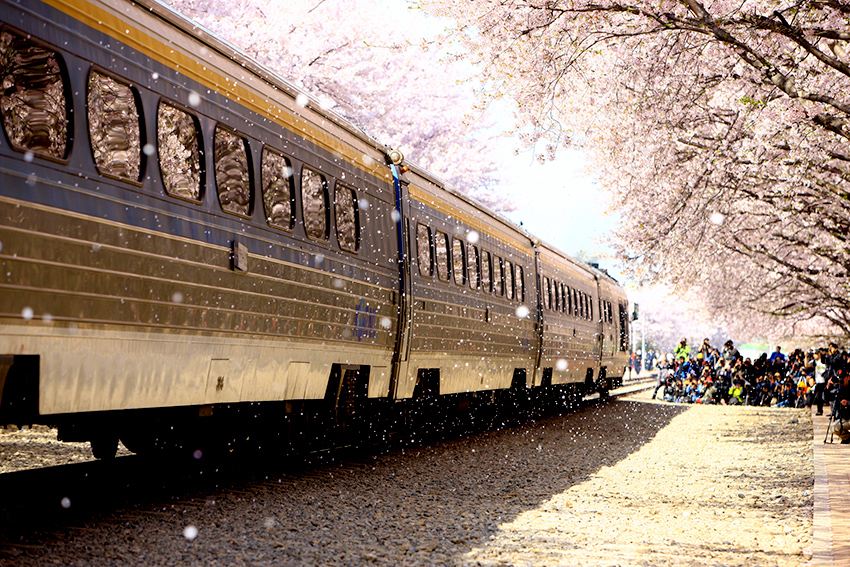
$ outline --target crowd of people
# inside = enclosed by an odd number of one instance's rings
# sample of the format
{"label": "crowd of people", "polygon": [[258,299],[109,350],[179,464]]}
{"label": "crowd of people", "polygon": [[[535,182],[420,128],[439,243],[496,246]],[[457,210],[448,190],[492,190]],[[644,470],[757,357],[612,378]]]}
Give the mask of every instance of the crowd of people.
{"label": "crowd of people", "polygon": [[823,415],[825,405],[831,411],[834,422],[833,430],[843,443],[850,443],[850,353],[840,351],[835,342],[822,349],[796,350],[789,355],[784,354],[779,346],[769,357],[766,352],[755,360],[743,357],[730,339],[721,349],[712,347],[708,338],[693,352],[684,337],[671,355],[653,355],[654,361],[637,359],[636,367],[659,368],[658,382],[652,397],[676,403],[686,403],[806,408],[817,407],[817,415]]}

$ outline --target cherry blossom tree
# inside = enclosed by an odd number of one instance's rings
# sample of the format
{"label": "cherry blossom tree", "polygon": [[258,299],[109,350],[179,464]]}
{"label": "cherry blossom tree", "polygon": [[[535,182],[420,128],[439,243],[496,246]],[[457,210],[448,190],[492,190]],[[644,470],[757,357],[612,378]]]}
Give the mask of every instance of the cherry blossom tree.
{"label": "cherry blossom tree", "polygon": [[484,79],[483,98],[512,98],[519,108],[517,130],[546,158],[566,144],[581,144],[592,154],[597,174],[609,190],[622,220],[615,243],[631,274],[644,282],[664,281],[702,297],[713,313],[725,313],[738,333],[746,335],[802,332],[850,336],[850,294],[848,290],[850,203],[850,58],[846,41],[850,38],[850,4],[844,0],[701,0],[421,0],[427,10],[457,20],[452,39],[460,39]]}
{"label": "cherry blossom tree", "polygon": [[406,17],[403,9],[386,14],[386,7],[367,1],[318,0],[283,2],[279,0],[169,0],[173,7],[234,45],[316,99],[325,108],[341,115],[383,143],[401,150],[409,159],[431,171],[458,189],[476,197],[497,210],[510,210],[512,204],[498,189],[497,169],[491,158],[495,136],[492,121],[485,117],[468,82],[470,69],[464,63],[445,60],[445,53],[428,49],[422,34],[423,15]]}

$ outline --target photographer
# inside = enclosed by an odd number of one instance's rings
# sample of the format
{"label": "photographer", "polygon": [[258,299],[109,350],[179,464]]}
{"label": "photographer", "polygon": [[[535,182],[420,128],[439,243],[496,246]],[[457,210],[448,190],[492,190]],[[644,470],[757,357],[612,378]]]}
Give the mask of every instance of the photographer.
{"label": "photographer", "polygon": [[[827,355],[822,359],[826,366],[826,372],[825,376],[827,380],[832,379],[837,377],[838,371],[843,368],[843,364],[844,360],[842,354],[839,352],[837,344],[833,342],[828,345]],[[836,384],[838,384],[838,380],[836,379]]]}
{"label": "photographer", "polygon": [[830,380],[827,385],[827,389],[833,389],[838,383],[839,377],[841,381],[837,390],[835,400],[833,404],[833,422],[832,429],[833,433],[841,439],[841,444],[850,444],[850,374],[839,372],[839,376]]}
{"label": "photographer", "polygon": [[732,340],[727,340],[723,347],[722,354],[723,358],[730,364],[735,360],[741,358],[740,352],[735,348]]}

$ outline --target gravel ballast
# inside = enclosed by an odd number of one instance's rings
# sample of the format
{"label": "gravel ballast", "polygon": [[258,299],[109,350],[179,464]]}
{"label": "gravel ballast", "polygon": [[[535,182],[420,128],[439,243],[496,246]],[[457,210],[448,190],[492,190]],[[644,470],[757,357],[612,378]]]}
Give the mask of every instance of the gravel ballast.
{"label": "gravel ballast", "polygon": [[[271,476],[267,481],[114,513],[89,522],[0,543],[0,565],[352,565],[613,566],[639,565],[804,566],[812,533],[812,435],[810,415],[806,410],[678,405],[653,402],[645,391],[633,397],[507,429],[281,477]],[[31,432],[0,435],[0,450],[6,455],[6,444]]]}

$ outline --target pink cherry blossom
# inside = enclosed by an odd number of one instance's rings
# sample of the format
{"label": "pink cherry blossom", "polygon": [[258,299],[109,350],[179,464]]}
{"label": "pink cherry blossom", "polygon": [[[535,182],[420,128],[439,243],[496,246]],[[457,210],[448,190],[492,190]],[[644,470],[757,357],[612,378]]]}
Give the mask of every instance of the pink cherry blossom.
{"label": "pink cherry blossom", "polygon": [[457,51],[475,65],[485,87],[480,95],[487,99],[510,99],[517,105],[516,130],[545,159],[566,144],[580,145],[591,154],[595,170],[622,222],[613,240],[631,276],[645,283],[662,281],[703,301],[709,314],[728,323],[737,336],[789,334],[850,335],[850,294],[848,288],[850,213],[850,123],[850,25],[850,5],[840,0],[781,2],[770,0],[705,1],[693,0],[421,0],[426,10],[457,22],[444,39],[444,46],[463,44]]}
{"label": "pink cherry blossom", "polygon": [[495,138],[469,83],[469,69],[464,62],[450,60],[446,52],[432,49],[412,20],[399,20],[398,14],[387,15],[384,7],[368,1],[317,0],[309,2],[284,2],[273,0],[170,0],[174,8],[228,41],[316,100],[320,106],[341,115],[382,143],[400,150],[417,164],[429,170],[456,188],[478,198],[498,210],[509,210],[512,204],[497,193],[497,167],[490,158]]}

